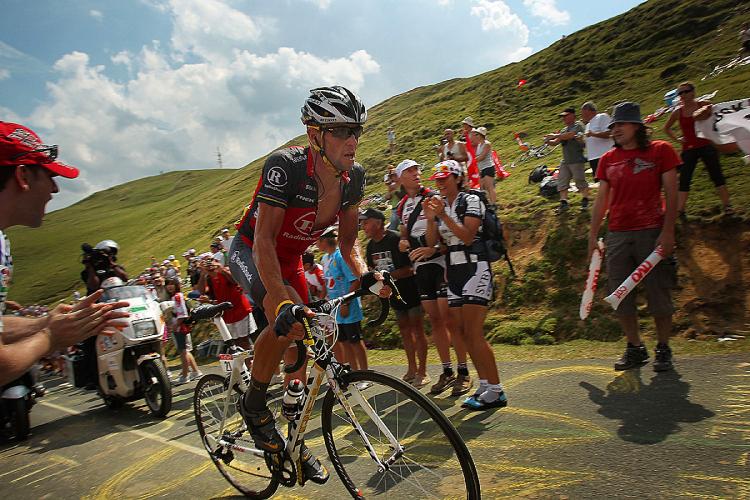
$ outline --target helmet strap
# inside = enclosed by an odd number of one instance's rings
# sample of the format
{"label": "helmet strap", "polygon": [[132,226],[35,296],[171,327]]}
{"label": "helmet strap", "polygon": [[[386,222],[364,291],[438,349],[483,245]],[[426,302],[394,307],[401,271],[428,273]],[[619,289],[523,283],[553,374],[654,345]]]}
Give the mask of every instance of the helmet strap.
{"label": "helmet strap", "polygon": [[323,161],[323,165],[333,173],[337,177],[341,177],[345,172],[338,169],[334,166],[325,153],[325,133],[322,128],[317,126],[312,127],[320,130],[321,134],[322,141],[322,145],[317,144],[317,139],[311,142],[310,144],[313,150],[319,153]]}

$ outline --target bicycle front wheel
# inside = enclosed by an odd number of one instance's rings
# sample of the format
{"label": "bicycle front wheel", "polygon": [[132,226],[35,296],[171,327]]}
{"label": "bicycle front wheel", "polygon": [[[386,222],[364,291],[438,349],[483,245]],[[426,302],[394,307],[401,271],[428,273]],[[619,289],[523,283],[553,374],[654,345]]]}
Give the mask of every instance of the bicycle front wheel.
{"label": "bicycle front wheel", "polygon": [[[238,409],[243,394],[237,389],[227,392],[227,378],[216,374],[209,374],[202,377],[195,388],[194,397],[194,412],[199,433],[203,444],[211,459],[225,479],[244,495],[251,498],[263,499],[268,498],[275,492],[278,486],[267,467],[262,453],[236,451],[229,447],[219,444],[219,438],[245,448],[255,448]],[[225,412],[225,401],[229,401]]]}
{"label": "bicycle front wheel", "polygon": [[[421,393],[399,379],[373,371],[355,371],[344,374],[346,404],[342,405],[331,389],[326,393],[322,409],[322,428],[326,447],[333,465],[346,488],[354,498],[386,495],[395,498],[480,498],[479,482],[475,466],[467,447],[453,426],[437,406]],[[349,406],[354,418],[346,411],[345,406]],[[358,389],[366,384],[370,387]]]}

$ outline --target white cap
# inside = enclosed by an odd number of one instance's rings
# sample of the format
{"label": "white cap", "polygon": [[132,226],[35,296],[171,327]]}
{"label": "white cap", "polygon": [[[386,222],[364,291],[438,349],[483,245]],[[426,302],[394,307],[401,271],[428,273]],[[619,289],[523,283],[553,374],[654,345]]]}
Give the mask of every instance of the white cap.
{"label": "white cap", "polygon": [[229,233],[229,229],[227,228],[225,228],[220,232],[225,233]]}
{"label": "white cap", "polygon": [[399,163],[396,168],[395,171],[397,177],[400,177],[404,171],[414,166],[421,166],[418,162],[410,159],[406,159]]}
{"label": "white cap", "polygon": [[170,255],[166,258],[171,261],[171,260],[175,260],[175,255]]}
{"label": "white cap", "polygon": [[462,122],[462,124],[464,124],[468,125],[473,128],[474,126],[473,120],[472,117],[468,116]]}
{"label": "white cap", "polygon": [[481,126],[480,127],[472,129],[471,132],[474,132],[479,134],[486,138],[487,134],[487,130],[485,127]]}

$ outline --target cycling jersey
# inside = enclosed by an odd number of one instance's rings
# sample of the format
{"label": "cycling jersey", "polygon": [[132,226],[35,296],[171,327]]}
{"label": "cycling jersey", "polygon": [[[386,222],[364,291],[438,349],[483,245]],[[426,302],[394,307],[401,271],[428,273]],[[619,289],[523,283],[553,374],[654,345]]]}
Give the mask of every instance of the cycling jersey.
{"label": "cycling jersey", "polygon": [[[424,239],[427,228],[427,222],[422,206],[423,201],[433,195],[432,191],[425,187],[420,187],[419,192],[413,198],[407,195],[402,198],[397,208],[397,212],[401,222],[407,230],[410,243],[412,250],[420,246],[426,246]],[[418,261],[413,263],[414,269],[418,269],[422,265],[428,263],[436,263],[444,267],[446,262],[442,254],[438,253],[425,261]],[[408,226],[413,213],[419,206],[419,213],[416,218],[411,227]]]}
{"label": "cycling jersey", "polygon": [[[284,218],[276,242],[276,252],[283,271],[285,264],[296,266],[302,253],[321,236],[326,227],[315,229],[318,201],[318,187],[314,176],[313,161],[308,148],[292,147],[273,152],[267,159],[260,177],[253,199],[236,225],[238,232],[249,247],[253,247],[254,233],[260,203],[285,209]],[[351,170],[342,174],[341,209],[357,206],[364,196],[365,179],[363,166],[355,163]]]}
{"label": "cycling jersey", "polygon": [[[481,242],[481,236],[482,228],[481,221],[473,243],[467,247],[460,238],[453,234],[448,225],[438,219],[438,229],[441,237],[448,248],[448,263],[451,265],[463,264],[469,262],[477,262],[482,256],[471,250],[475,243]],[[462,224],[465,217],[474,217],[482,221],[484,217],[485,208],[480,198],[476,195],[463,192],[459,192],[453,203],[449,205],[444,198],[446,214],[455,221]],[[462,197],[464,198],[466,207],[465,212],[462,217],[457,212],[457,208]]]}

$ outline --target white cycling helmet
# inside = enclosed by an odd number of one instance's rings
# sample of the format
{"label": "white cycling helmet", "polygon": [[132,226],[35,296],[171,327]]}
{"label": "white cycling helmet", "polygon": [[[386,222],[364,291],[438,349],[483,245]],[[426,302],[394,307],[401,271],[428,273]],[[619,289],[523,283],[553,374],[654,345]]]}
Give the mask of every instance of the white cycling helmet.
{"label": "white cycling helmet", "polygon": [[118,277],[110,277],[101,282],[101,288],[105,289],[117,287],[125,285],[124,284],[124,282]]}
{"label": "white cycling helmet", "polygon": [[107,250],[112,255],[116,255],[119,249],[119,245],[113,240],[104,240],[96,244],[98,245],[93,248],[101,250]]}
{"label": "white cycling helmet", "polygon": [[331,86],[312,89],[301,110],[301,119],[304,124],[309,125],[340,124],[346,124],[363,125],[367,118],[367,112],[365,106],[356,94],[341,86]]}

